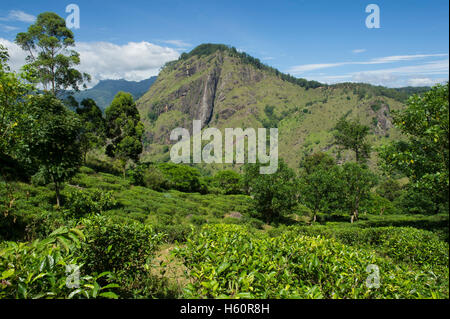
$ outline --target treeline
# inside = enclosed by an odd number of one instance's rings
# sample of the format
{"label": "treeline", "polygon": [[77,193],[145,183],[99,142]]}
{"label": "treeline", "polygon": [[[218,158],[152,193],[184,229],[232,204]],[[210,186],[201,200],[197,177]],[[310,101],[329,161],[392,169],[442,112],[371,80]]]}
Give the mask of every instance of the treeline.
{"label": "treeline", "polygon": [[124,173],[128,161],[137,162],[142,151],[142,137],[144,129],[135,103],[131,94],[123,92],[118,92],[111,104],[105,111],[105,118],[93,99],[84,99],[80,104],[72,97],[62,100],[69,88],[75,91],[90,78],[88,74],[82,74],[75,68],[80,64],[79,54],[72,49],[75,43],[73,34],[65,25],[65,20],[54,13],[46,12],[39,15],[35,23],[25,32],[17,34],[16,43],[24,50],[29,53],[26,64],[20,73],[12,72],[8,65],[9,55],[5,47],[0,46],[0,147],[1,177],[6,180],[18,177],[38,180],[45,184],[53,183],[56,193],[56,205],[60,207],[60,192],[64,182],[74,175],[85,161],[88,151],[95,148],[105,148],[106,155],[119,162]]}
{"label": "treeline", "polygon": [[343,83],[338,83],[329,86],[331,87],[338,88],[342,88],[347,91],[357,95],[360,100],[364,98],[370,98],[376,96],[384,96],[396,100],[400,102],[405,102],[411,95],[416,94],[422,94],[430,90],[430,87],[411,87],[393,88],[389,88],[382,86],[377,86],[365,83],[358,83],[347,82]]}
{"label": "treeline", "polygon": [[251,65],[260,70],[268,72],[275,75],[284,81],[290,82],[306,89],[322,87],[326,85],[316,81],[311,81],[301,78],[297,78],[289,74],[282,73],[277,69],[269,66],[263,63],[258,59],[244,52],[238,51],[235,47],[222,44],[214,44],[209,43],[205,44],[201,44],[188,53],[182,53],[178,60],[178,61],[172,61],[167,63],[164,67],[169,68],[173,67],[179,60],[180,61],[186,60],[194,56],[200,56],[210,55],[218,51],[225,52],[233,57],[239,58],[243,63]]}

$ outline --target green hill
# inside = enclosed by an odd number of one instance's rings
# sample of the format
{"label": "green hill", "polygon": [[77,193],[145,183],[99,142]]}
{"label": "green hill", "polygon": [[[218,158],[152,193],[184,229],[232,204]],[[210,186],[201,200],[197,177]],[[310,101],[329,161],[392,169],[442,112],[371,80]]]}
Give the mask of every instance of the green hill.
{"label": "green hill", "polygon": [[[412,89],[392,89],[360,83],[345,83],[334,85],[326,85],[318,82],[295,78],[263,64],[259,60],[226,45],[206,44],[198,46],[189,53],[183,53],[178,60],[167,63],[150,89],[136,102],[146,128],[144,160],[167,161],[169,157],[170,131],[179,126],[191,129],[193,119],[201,119],[203,128],[216,127],[220,129],[238,127],[279,127],[279,154],[293,167],[297,166],[304,154],[322,150],[338,156],[338,149],[333,145],[332,130],[339,117],[359,118],[362,123],[371,126],[370,138],[374,146],[393,138],[399,138],[399,133],[393,128],[390,115],[392,110],[400,109]],[[425,88],[417,88],[413,92],[422,92]],[[342,153],[344,157],[352,154]]]}
{"label": "green hill", "polygon": [[139,99],[151,86],[155,81],[157,77],[154,76],[144,80],[138,82],[134,81],[128,81],[123,79],[115,80],[103,80],[93,87],[92,88],[74,93],[75,99],[79,102],[86,98],[92,98],[103,111],[109,105],[117,92],[122,91],[128,92],[132,94],[135,99]]}

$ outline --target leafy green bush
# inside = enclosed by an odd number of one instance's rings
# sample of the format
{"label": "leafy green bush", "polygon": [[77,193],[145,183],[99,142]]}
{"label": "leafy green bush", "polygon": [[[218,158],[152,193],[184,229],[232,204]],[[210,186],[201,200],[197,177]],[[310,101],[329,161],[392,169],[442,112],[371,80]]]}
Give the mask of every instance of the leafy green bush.
{"label": "leafy green bush", "polygon": [[108,298],[117,298],[117,295],[110,289],[117,288],[117,284],[113,283],[102,287],[98,282],[99,278],[109,276],[108,272],[93,276],[86,274],[77,277],[77,269],[83,269],[83,265],[79,261],[74,252],[85,238],[82,232],[78,228],[68,229],[64,227],[53,232],[48,238],[27,243],[4,242],[0,244],[0,298],[30,298],[34,299],[41,298],[95,298],[99,297]]}
{"label": "leafy green bush", "polygon": [[198,192],[203,194],[207,193],[207,187],[201,177],[200,172],[196,169],[192,167],[185,165],[180,165],[172,163],[163,163],[158,165],[159,169],[167,180],[166,189],[174,189],[185,192]]}
{"label": "leafy green bush", "polygon": [[424,264],[435,265],[448,266],[449,258],[449,248],[448,244],[440,240],[438,236],[429,231],[421,230],[409,227],[388,227],[368,228],[362,229],[358,227],[351,227],[354,225],[336,227],[324,226],[309,226],[295,227],[289,228],[299,233],[314,236],[321,235],[330,238],[334,238],[346,245],[361,246],[370,246],[375,249],[379,253],[388,256],[396,261],[400,261],[420,265]]}
{"label": "leafy green bush", "polygon": [[[440,278],[422,270],[413,270],[406,266],[394,264],[367,251],[346,246],[331,239],[303,236],[291,231],[283,232],[280,236],[270,238],[266,236],[250,233],[247,228],[237,225],[205,225],[201,231],[191,235],[185,246],[177,248],[174,252],[176,256],[183,258],[185,266],[189,268],[193,282],[184,289],[184,296],[188,298],[366,298],[422,298],[426,297],[439,298],[448,297],[448,276]],[[370,273],[366,268],[370,265],[375,265],[379,268],[380,284],[379,288],[370,288],[365,285]]]}
{"label": "leafy green bush", "polygon": [[212,180],[212,184],[216,187],[220,189],[222,194],[227,194],[225,195],[234,194],[243,194],[242,185],[242,178],[239,174],[234,171],[230,170],[224,170],[216,173]]}
{"label": "leafy green bush", "polygon": [[148,226],[137,223],[123,224],[116,223],[103,216],[95,216],[81,221],[86,228],[85,232],[87,239],[83,244],[81,250],[82,259],[85,264],[89,272],[100,273],[107,271],[133,273],[142,271],[147,261],[153,257],[156,250],[162,239],[162,235],[156,233]]}
{"label": "leafy green bush", "polygon": [[188,235],[195,229],[191,226],[182,224],[169,225],[165,225],[157,224],[154,227],[155,232],[164,234],[164,239],[163,237],[164,242],[168,243],[181,242],[185,242]]}
{"label": "leafy green bush", "polygon": [[117,201],[115,200],[111,191],[105,193],[100,190],[96,189],[92,190],[85,190],[75,189],[66,196],[65,210],[67,215],[72,218],[80,218],[86,215],[91,214],[99,214],[106,210],[113,208],[117,205]]}

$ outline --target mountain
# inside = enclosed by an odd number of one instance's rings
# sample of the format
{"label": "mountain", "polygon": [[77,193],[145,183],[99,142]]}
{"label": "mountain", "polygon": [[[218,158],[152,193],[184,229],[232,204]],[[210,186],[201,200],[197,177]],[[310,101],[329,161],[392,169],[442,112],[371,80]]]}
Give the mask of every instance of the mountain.
{"label": "mountain", "polygon": [[[361,122],[371,127],[370,141],[376,146],[394,138],[399,138],[399,132],[392,126],[391,111],[402,108],[410,90],[400,90],[360,83],[345,83],[330,85],[295,78],[263,64],[258,60],[229,46],[213,44],[203,44],[188,53],[183,53],[178,60],[167,63],[163,68],[154,84],[136,103],[146,130],[144,141],[145,148],[143,159],[166,162],[169,158],[170,133],[173,128],[181,126],[192,132],[192,119],[202,120],[202,128],[215,127],[221,129],[239,127],[244,128],[279,127],[279,155],[287,161],[290,166],[298,167],[299,162],[305,154],[318,151],[325,151],[336,156],[345,158],[351,156],[350,152],[341,153],[333,143],[333,128],[340,117],[359,118]],[[376,160],[375,152],[371,162]],[[426,88],[415,90],[421,92]]]}
{"label": "mountain", "polygon": [[117,92],[122,91],[128,92],[132,94],[135,100],[139,99],[142,95],[148,91],[151,86],[155,81],[157,77],[154,76],[144,80],[138,82],[134,81],[128,81],[123,79],[115,80],[102,80],[96,85],[92,88],[74,93],[75,99],[79,102],[86,98],[92,98],[103,111],[109,106]]}

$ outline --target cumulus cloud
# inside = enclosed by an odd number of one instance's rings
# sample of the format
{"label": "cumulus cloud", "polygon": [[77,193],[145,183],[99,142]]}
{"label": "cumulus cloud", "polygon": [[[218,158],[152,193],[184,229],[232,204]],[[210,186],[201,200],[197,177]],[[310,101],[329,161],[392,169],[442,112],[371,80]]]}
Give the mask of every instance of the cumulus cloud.
{"label": "cumulus cloud", "polygon": [[27,55],[28,54],[24,51],[17,45],[13,42],[6,39],[0,38],[0,44],[7,48],[10,58],[8,63],[13,71],[19,71],[21,67],[25,64],[25,60]]}
{"label": "cumulus cloud", "polygon": [[[132,81],[139,81],[158,74],[160,68],[167,62],[178,58],[179,52],[171,48],[159,46],[148,42],[130,42],[123,45],[119,45],[108,42],[78,42],[75,49],[80,55],[81,62],[78,68],[80,71],[88,73],[92,76],[92,82],[87,86],[94,86],[99,80],[108,79],[124,79]],[[18,70],[25,63],[26,53],[14,43],[6,39],[0,38],[0,43],[7,47],[11,58],[10,65],[14,70]]]}
{"label": "cumulus cloud", "polygon": [[7,17],[4,17],[0,18],[0,20],[7,21],[18,21],[28,23],[33,23],[36,19],[36,17],[32,15],[20,10],[10,10],[9,13]]}
{"label": "cumulus cloud", "polygon": [[124,45],[119,45],[108,42],[79,42],[75,48],[80,54],[81,63],[79,69],[84,72],[91,74],[94,83],[103,79],[122,79],[137,81],[145,79],[158,74],[160,68],[167,62],[178,58],[179,54],[175,49],[160,46],[147,42],[130,42]]}

